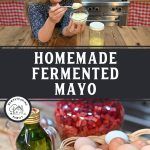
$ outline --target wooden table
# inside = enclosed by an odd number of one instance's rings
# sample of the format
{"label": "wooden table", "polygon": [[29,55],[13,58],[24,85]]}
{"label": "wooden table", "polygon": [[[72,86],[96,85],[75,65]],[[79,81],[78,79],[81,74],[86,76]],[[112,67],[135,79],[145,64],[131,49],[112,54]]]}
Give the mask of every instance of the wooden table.
{"label": "wooden table", "polygon": [[[116,26],[112,27],[107,27],[106,26],[104,35],[105,39],[105,45],[108,46],[150,46],[150,27],[129,27],[125,26],[121,27]],[[14,27],[8,26],[10,27],[0,27],[0,46],[37,46],[37,42],[33,39],[31,37],[31,32],[30,27]],[[68,37],[63,37],[58,30],[55,31],[48,45],[51,46],[88,46],[89,40],[89,30],[88,26],[84,32],[84,33],[76,35],[78,36]]]}

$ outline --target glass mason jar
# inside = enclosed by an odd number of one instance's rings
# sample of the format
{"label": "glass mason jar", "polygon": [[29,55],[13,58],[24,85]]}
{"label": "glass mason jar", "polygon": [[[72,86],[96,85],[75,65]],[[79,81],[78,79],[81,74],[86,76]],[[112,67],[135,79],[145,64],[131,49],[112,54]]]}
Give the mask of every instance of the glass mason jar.
{"label": "glass mason jar", "polygon": [[83,7],[81,8],[76,10],[72,10],[70,14],[70,18],[74,23],[79,24],[85,24],[89,15],[88,11],[84,8]]}
{"label": "glass mason jar", "polygon": [[92,46],[104,46],[104,24],[100,22],[94,22],[90,23],[90,30],[89,45]]}
{"label": "glass mason jar", "polygon": [[122,105],[119,101],[111,100],[113,101],[107,100],[99,100],[93,101],[89,100],[89,101],[78,100],[76,101],[66,101],[58,102],[57,105],[55,112],[55,117],[57,128],[62,139],[64,139],[75,136],[85,136],[98,135],[102,135],[107,133],[112,130],[118,129],[120,128],[123,121],[124,115],[124,109]]}

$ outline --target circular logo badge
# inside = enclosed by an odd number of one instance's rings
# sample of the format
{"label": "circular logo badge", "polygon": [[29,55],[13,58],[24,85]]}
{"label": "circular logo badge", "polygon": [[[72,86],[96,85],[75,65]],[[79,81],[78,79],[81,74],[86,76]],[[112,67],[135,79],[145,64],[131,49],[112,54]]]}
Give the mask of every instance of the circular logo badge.
{"label": "circular logo badge", "polygon": [[6,102],[4,108],[6,114],[9,119],[15,122],[20,122],[25,120],[26,119],[27,119],[31,112],[31,105],[29,101],[22,97],[17,96],[15,97],[14,97],[10,99],[7,101]]}

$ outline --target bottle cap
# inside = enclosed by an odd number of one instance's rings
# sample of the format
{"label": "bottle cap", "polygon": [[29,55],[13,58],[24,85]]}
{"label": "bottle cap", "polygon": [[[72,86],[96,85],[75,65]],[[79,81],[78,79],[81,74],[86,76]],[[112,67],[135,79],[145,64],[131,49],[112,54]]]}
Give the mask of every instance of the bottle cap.
{"label": "bottle cap", "polygon": [[99,31],[104,30],[104,24],[100,22],[94,22],[90,23],[90,29],[92,30]]}
{"label": "bottle cap", "polygon": [[27,119],[23,122],[26,124],[35,124],[40,122],[40,110],[36,108],[32,108],[31,115],[27,118],[29,119]]}

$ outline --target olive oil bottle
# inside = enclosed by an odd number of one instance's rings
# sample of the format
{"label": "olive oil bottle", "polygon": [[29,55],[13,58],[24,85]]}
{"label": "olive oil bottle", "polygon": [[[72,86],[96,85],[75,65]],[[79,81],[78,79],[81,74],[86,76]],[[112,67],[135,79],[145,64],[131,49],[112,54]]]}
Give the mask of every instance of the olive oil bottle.
{"label": "olive oil bottle", "polygon": [[33,108],[31,114],[27,120],[25,120],[24,125],[24,126],[17,139],[16,144],[17,150],[52,150],[52,144],[51,140],[48,135],[45,131],[40,125],[40,113],[39,109]]}

